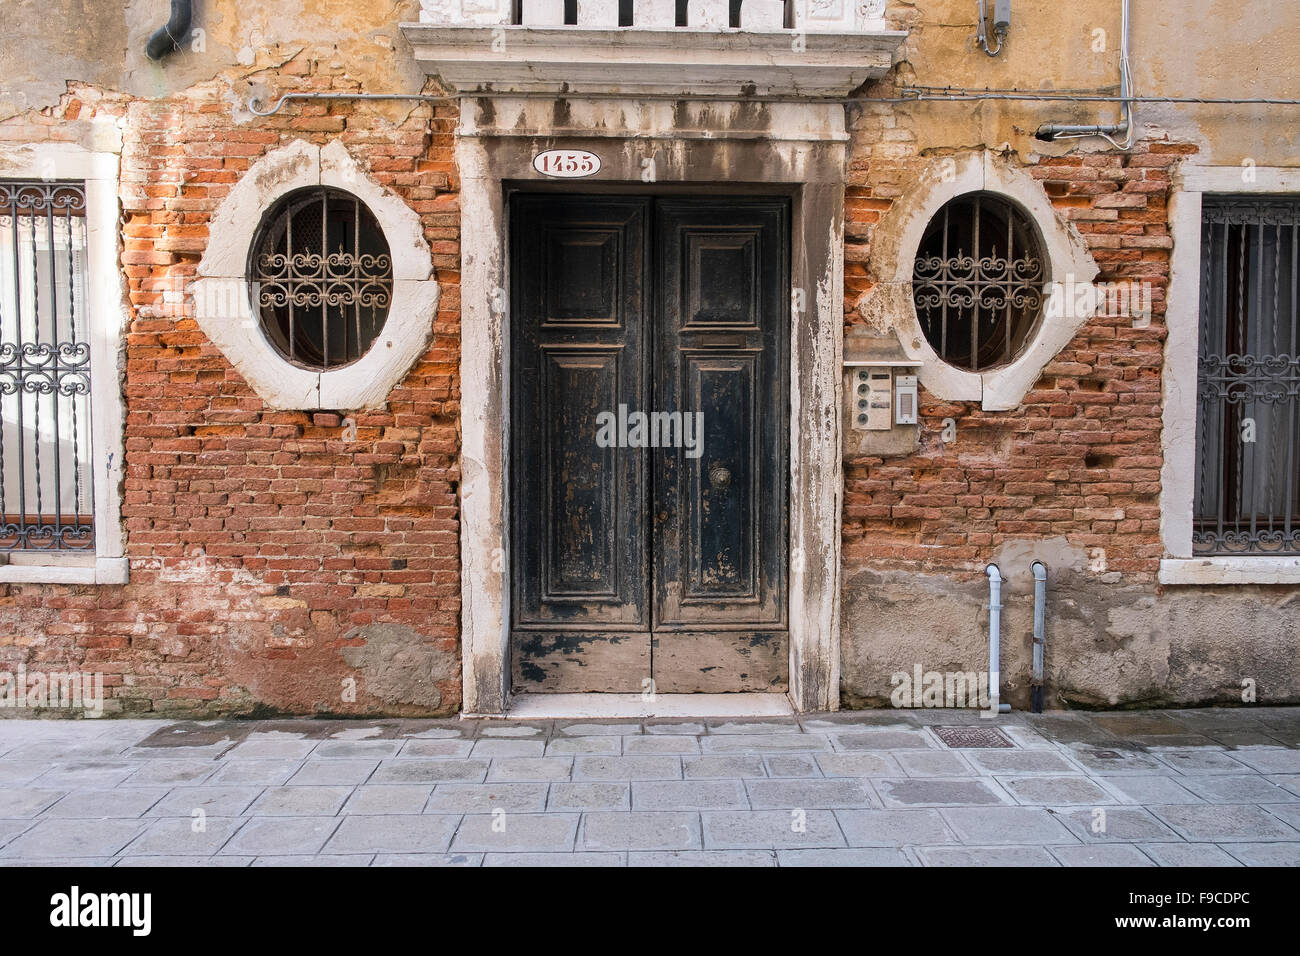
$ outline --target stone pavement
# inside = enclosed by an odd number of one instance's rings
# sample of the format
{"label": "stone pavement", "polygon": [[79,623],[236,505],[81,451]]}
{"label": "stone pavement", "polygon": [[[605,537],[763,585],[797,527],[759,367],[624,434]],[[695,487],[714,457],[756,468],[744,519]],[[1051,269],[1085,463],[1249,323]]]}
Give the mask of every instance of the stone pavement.
{"label": "stone pavement", "polygon": [[[1300,708],[1251,708],[1156,712],[1009,714],[992,721],[964,711],[873,711],[765,720],[575,722],[286,720],[234,722],[0,720],[0,862],[9,865],[758,865],[1300,865]],[[999,728],[1011,747],[954,750],[940,738],[940,727]]]}

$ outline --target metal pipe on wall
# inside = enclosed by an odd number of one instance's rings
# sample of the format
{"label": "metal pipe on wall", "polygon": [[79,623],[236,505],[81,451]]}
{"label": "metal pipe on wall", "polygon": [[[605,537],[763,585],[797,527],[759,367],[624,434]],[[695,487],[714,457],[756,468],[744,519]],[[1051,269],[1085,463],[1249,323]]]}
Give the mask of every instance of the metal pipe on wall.
{"label": "metal pipe on wall", "polygon": [[1034,579],[1034,619],[1031,692],[1031,709],[1033,713],[1041,713],[1044,674],[1045,630],[1045,609],[1047,574],[1047,566],[1041,561],[1034,561],[1031,567]]}
{"label": "metal pipe on wall", "polygon": [[990,563],[986,568],[989,584],[989,673],[988,677],[989,693],[989,704],[988,713],[1003,713],[1011,711],[1010,705],[1000,702],[1000,656],[1001,592],[1002,576],[996,564]]}
{"label": "metal pipe on wall", "polygon": [[171,11],[169,21],[151,35],[146,45],[145,54],[150,60],[157,61],[181,48],[181,42],[189,30],[192,17],[192,9],[191,0],[171,0]]}
{"label": "metal pipe on wall", "polygon": [[[1120,73],[1121,123],[1086,125],[1050,123],[1042,125],[1035,134],[1036,138],[1048,141],[1095,136],[1105,139],[1118,149],[1128,149],[1133,143],[1133,101],[1131,97],[1131,74],[1129,56],[1130,11],[1129,0],[1121,0],[1121,40]],[[1116,141],[1113,136],[1122,136],[1122,142]]]}

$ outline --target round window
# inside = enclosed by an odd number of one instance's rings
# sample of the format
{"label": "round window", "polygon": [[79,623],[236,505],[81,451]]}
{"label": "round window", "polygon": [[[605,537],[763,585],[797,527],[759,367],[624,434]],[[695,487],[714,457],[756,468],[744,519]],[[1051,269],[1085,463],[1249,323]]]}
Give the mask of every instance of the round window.
{"label": "round window", "polygon": [[1041,239],[1033,223],[1018,206],[991,194],[973,193],[950,200],[934,216],[923,235],[913,268],[913,299],[926,340],[944,362],[974,373],[1010,363],[1029,341],[1040,316],[1046,275]]}
{"label": "round window", "polygon": [[259,314],[265,335],[285,359],[314,371],[337,368],[358,360],[367,352],[384,326],[392,296],[392,263],[385,237],[373,214],[356,196],[325,186],[299,190],[282,197],[264,215],[250,253],[249,276],[254,310]]}

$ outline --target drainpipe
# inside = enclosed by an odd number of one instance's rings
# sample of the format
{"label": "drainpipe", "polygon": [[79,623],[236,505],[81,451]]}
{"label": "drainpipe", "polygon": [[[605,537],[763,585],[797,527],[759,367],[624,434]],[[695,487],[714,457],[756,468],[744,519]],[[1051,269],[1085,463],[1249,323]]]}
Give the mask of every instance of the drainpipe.
{"label": "drainpipe", "polygon": [[192,15],[191,0],[171,0],[171,13],[168,22],[152,34],[148,41],[145,49],[146,55],[150,60],[159,61],[169,54],[178,51],[181,47],[181,41],[189,31]]}
{"label": "drainpipe", "polygon": [[989,581],[989,697],[990,705],[987,713],[1005,713],[1010,711],[1010,705],[1000,702],[1000,630],[1002,605],[1000,600],[1002,577],[996,564],[991,563],[985,568]]}
{"label": "drainpipe", "polygon": [[1046,565],[1040,561],[1034,561],[1031,567],[1034,579],[1034,619],[1031,696],[1031,709],[1033,713],[1041,713],[1043,686],[1045,639],[1045,608],[1047,573]]}
{"label": "drainpipe", "polygon": [[[1133,110],[1129,53],[1129,0],[1122,0],[1121,51],[1120,72],[1121,122],[1117,124],[1084,125],[1051,123],[1042,125],[1035,134],[1036,138],[1046,141],[1096,136],[1105,139],[1118,149],[1127,150],[1133,143]],[[1122,142],[1116,142],[1115,136],[1121,137]]]}

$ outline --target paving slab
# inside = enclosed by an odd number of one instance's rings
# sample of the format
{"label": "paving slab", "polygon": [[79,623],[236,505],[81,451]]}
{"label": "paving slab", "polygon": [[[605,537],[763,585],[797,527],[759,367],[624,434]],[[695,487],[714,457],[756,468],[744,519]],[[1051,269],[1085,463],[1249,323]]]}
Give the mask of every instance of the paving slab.
{"label": "paving slab", "polygon": [[1084,805],[1095,806],[1117,803],[1117,798],[1083,775],[1071,776],[1030,776],[1010,777],[1000,776],[995,778],[1001,787],[1013,796],[1016,802],[1023,805],[1052,806]]}
{"label": "paving slab", "polygon": [[425,813],[491,813],[497,809],[515,812],[543,811],[546,807],[548,784],[544,782],[530,782],[500,783],[493,782],[480,784],[458,784],[440,783],[433,790],[426,803]]}
{"label": "paving slab", "polygon": [[1202,843],[1144,843],[1135,845],[1158,865],[1174,867],[1199,866],[1224,866],[1228,867],[1241,866],[1240,862],[1223,849],[1214,844]]}
{"label": "paving slab", "polygon": [[0,848],[0,857],[46,858],[55,857],[112,857],[142,833],[149,824],[135,820],[50,820],[41,820],[29,828],[26,822],[20,824],[25,830]]}
{"label": "paving slab", "polygon": [[659,812],[649,811],[632,813],[622,812],[591,812],[584,814],[578,836],[578,849],[591,851],[654,850],[701,849],[700,822],[698,812]]}
{"label": "paving slab", "polygon": [[1259,775],[1217,775],[1187,776],[1181,782],[1184,787],[1207,802],[1223,804],[1234,803],[1300,803],[1300,797],[1288,790],[1273,783]]}
{"label": "paving slab", "polygon": [[0,789],[0,818],[26,818],[35,816],[68,794],[68,790],[56,789],[26,788],[5,787]]}
{"label": "paving slab", "polygon": [[437,853],[446,851],[460,821],[460,816],[455,814],[425,814],[420,816],[412,815],[351,815],[341,821],[325,846],[325,852],[340,854],[369,852],[400,853]]}
{"label": "paving slab", "polygon": [[770,850],[680,850],[676,851],[633,851],[628,853],[628,866],[639,867],[773,867],[777,865],[776,855]]}
{"label": "paving slab", "polygon": [[207,816],[200,819],[169,818],[152,821],[144,832],[120,852],[126,857],[209,856],[218,852],[246,823],[246,819],[236,816],[229,817]]}
{"label": "paving slab", "polygon": [[574,757],[505,757],[493,759],[487,778],[490,782],[510,781],[566,781],[573,775]]}
{"label": "paving slab", "polygon": [[683,776],[687,779],[732,778],[765,777],[765,772],[762,755],[751,754],[718,756],[684,757],[681,762]]}
{"label": "paving slab", "polygon": [[293,855],[314,854],[320,851],[339,825],[342,818],[334,817],[253,817],[218,851],[223,854],[260,856],[269,855]]}
{"label": "paving slab", "polygon": [[[825,777],[885,777],[902,775],[902,768],[897,760],[902,754],[872,753],[837,753],[816,755],[816,762]],[[951,756],[936,753],[935,756]]]}
{"label": "paving slab", "polygon": [[353,787],[325,786],[291,786],[267,788],[249,809],[248,813],[259,816],[332,816],[338,813],[353,792]]}
{"label": "paving slab", "polygon": [[302,766],[288,781],[291,785],[354,785],[364,783],[380,766],[378,759],[334,757],[330,758],[308,759]]}
{"label": "paving slab", "polygon": [[502,853],[492,852],[484,855],[483,867],[622,867],[627,865],[627,854],[620,852],[527,853]]}
{"label": "paving slab", "polygon": [[748,809],[751,804],[742,781],[673,780],[669,781],[635,781],[631,783],[631,808],[638,811],[649,810]]}
{"label": "paving slab", "polygon": [[[45,810],[44,815],[48,818],[87,818],[96,819],[119,818],[135,818],[143,815],[169,793],[168,789],[148,788],[121,788],[110,790],[87,789],[72,792]],[[0,809],[0,816],[10,816],[4,810]]]}
{"label": "paving slab", "polygon": [[264,787],[239,787],[201,786],[175,788],[146,811],[151,816],[174,816],[193,817],[198,810],[209,816],[239,816],[262,794]]}
{"label": "paving slab", "polygon": [[755,810],[788,808],[825,809],[880,806],[879,801],[866,781],[847,779],[773,779],[746,781],[750,804]]}
{"label": "paving slab", "polygon": [[557,782],[550,785],[546,809],[552,811],[625,810],[630,808],[630,783],[580,782]]}
{"label": "paving slab", "polygon": [[1135,846],[1127,844],[1094,844],[1081,846],[1077,845],[1051,848],[1050,851],[1063,866],[1078,867],[1151,867],[1156,865],[1152,859]]}
{"label": "paving slab", "polygon": [[1061,808],[1057,816],[1083,843],[1146,842],[1179,841],[1181,836],[1143,808],[1123,806],[1104,807],[1089,809]]}
{"label": "paving slab", "polygon": [[1293,843],[1271,843],[1236,843],[1226,846],[1227,852],[1246,866],[1284,867],[1300,867],[1300,845]]}
{"label": "paving slab", "polygon": [[646,735],[622,738],[622,753],[628,755],[651,754],[677,754],[692,755],[700,753],[699,738],[692,736],[659,734],[661,735]]}
{"label": "paving slab", "polygon": [[409,814],[422,812],[433,790],[430,785],[408,784],[372,784],[355,788],[340,811],[345,814]]}
{"label": "paving slab", "polygon": [[920,809],[916,810],[837,810],[836,816],[849,845],[856,847],[897,846],[958,842],[938,810]]}
{"label": "paving slab", "polygon": [[1003,846],[999,847],[922,847],[917,850],[918,856],[924,866],[963,867],[967,868],[986,867],[1025,867],[1060,866],[1059,861],[1041,846]]}
{"label": "paving slab", "polygon": [[794,849],[777,851],[777,862],[780,867],[877,867],[912,866],[911,861],[898,849],[883,847],[854,847],[838,849]]}
{"label": "paving slab", "polygon": [[963,807],[945,809],[940,812],[961,842],[971,845],[1039,844],[1066,845],[1076,843],[1069,830],[1047,810],[1027,807]]}
{"label": "paving slab", "polygon": [[575,758],[573,766],[573,780],[625,780],[629,781],[644,780],[681,779],[682,775],[682,758],[674,755],[649,755],[620,757],[582,756]]}
{"label": "paving slab", "polygon": [[1151,812],[1190,842],[1205,842],[1224,843],[1229,842],[1300,841],[1300,833],[1262,808],[1248,805],[1173,805],[1151,807]]}
{"label": "paving slab", "polygon": [[832,812],[827,810],[777,811],[707,811],[702,814],[705,849],[762,849],[842,847],[847,843]]}
{"label": "paving slab", "polygon": [[580,816],[575,813],[504,813],[506,814],[465,815],[452,843],[452,851],[499,853],[517,853],[540,852],[569,853],[574,849]]}
{"label": "paving slab", "polygon": [[371,865],[375,867],[477,867],[483,865],[483,854],[448,853],[444,854],[397,853],[392,854],[380,853],[375,855]]}
{"label": "paving slab", "polygon": [[986,779],[936,778],[915,778],[893,779],[886,778],[872,781],[885,807],[902,808],[916,807],[987,806],[1005,805],[1011,802],[994,789],[996,784]]}
{"label": "paving slab", "polygon": [[367,781],[372,784],[403,783],[482,782],[486,777],[491,761],[485,760],[422,758],[397,758],[384,761]]}

